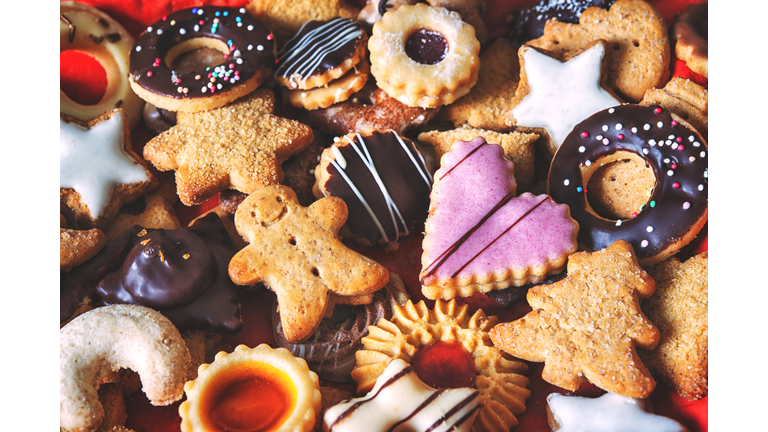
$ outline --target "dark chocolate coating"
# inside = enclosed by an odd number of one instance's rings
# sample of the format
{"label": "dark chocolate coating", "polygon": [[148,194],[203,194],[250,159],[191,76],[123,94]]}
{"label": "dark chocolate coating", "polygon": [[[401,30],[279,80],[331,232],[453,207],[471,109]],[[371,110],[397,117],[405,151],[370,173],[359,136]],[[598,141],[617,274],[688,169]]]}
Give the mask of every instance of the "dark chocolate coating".
{"label": "dark chocolate coating", "polygon": [[[268,29],[256,18],[245,12],[245,8],[207,6],[200,8],[190,8],[177,11],[154,23],[138,37],[130,53],[129,71],[133,80],[148,91],[161,96],[183,99],[190,99],[210,96],[212,92],[207,84],[215,79],[214,92],[225,91],[239,85],[255,76],[257,72],[273,67],[275,62],[274,51],[274,40]],[[224,69],[218,73],[213,66],[204,70],[176,74],[164,61],[169,49],[184,41],[197,38],[215,38],[230,46],[227,58],[220,66]],[[179,88],[188,88],[187,92],[178,92]],[[240,80],[232,79],[236,73]],[[225,72],[231,72],[228,77]]]}
{"label": "dark chocolate coating", "polygon": [[158,134],[167,130],[176,125],[176,112],[165,110],[149,103],[146,103],[143,110],[143,116],[145,124],[149,129]]}
{"label": "dark chocolate coating", "polygon": [[131,229],[133,247],[119,270],[108,275],[98,284],[97,295],[103,305],[116,304],[139,304],[152,307],[165,315],[182,331],[200,329],[208,331],[236,333],[242,329],[238,300],[239,287],[232,282],[228,274],[228,262],[238,251],[233,245],[217,214],[212,213],[196,221],[191,227],[171,230],[147,230],[145,235],[139,225]]}
{"label": "dark chocolate coating", "polygon": [[681,42],[693,46],[693,55],[708,58],[708,3],[689,5],[677,16],[673,25],[673,34],[678,43]]}
{"label": "dark chocolate coating", "polygon": [[94,257],[82,264],[73,268],[70,272],[61,275],[60,282],[60,322],[63,322],[72,316],[78,305],[83,302],[86,297],[92,297],[98,284],[106,275],[119,269],[132,245],[127,236],[106,241],[105,245]]}
{"label": "dark chocolate coating", "polygon": [[[338,17],[328,21],[307,21],[299,30],[294,37],[287,41],[278,54],[279,65],[274,75],[288,78],[297,73],[303,78],[321,74],[338,67],[346,60],[352,57],[356,51],[358,44],[363,37],[364,33],[361,25],[347,18]],[[317,65],[310,70],[306,69],[313,64]]]}
{"label": "dark chocolate coating", "polygon": [[509,24],[512,28],[511,37],[516,43],[521,44],[531,40],[539,38],[543,35],[545,23],[551,18],[556,18],[559,22],[577,24],[582,13],[590,7],[596,6],[607,10],[617,0],[542,0],[537,3],[526,8],[521,9],[514,14],[511,23]]}
{"label": "dark chocolate coating", "polygon": [[[574,127],[554,156],[549,172],[548,185],[549,194],[555,201],[569,206],[571,215],[579,224],[578,239],[580,246],[590,251],[600,250],[622,238],[631,244],[640,260],[655,256],[683,237],[708,209],[708,148],[699,133],[675,121],[669,112],[658,107],[628,104],[600,111]],[[589,164],[617,151],[632,152],[644,159],[654,172],[656,183],[648,202],[636,216],[617,225],[617,221],[601,218],[587,211],[586,186],[583,182],[580,166]]]}
{"label": "dark chocolate coating", "polygon": [[[385,132],[373,131],[370,137],[363,137],[363,144],[358,137],[354,139],[360,153],[345,139],[345,144],[337,147],[346,161],[344,172],[364,198],[382,226],[389,241],[395,241],[399,235],[412,230],[426,219],[429,205],[429,195],[431,191],[431,176],[422,161],[421,155],[409,139],[401,138],[405,144],[405,148],[400,144],[395,133],[390,131]],[[327,167],[328,178],[323,187],[330,195],[342,198],[348,206],[349,214],[346,224],[353,235],[365,238],[371,245],[384,241],[383,236],[363,204],[338,170],[332,163]],[[366,155],[366,148],[372,163],[405,222],[405,227],[397,216],[392,216],[382,191],[360,154]],[[430,184],[424,180],[423,173]]]}
{"label": "dark chocolate coating", "polygon": [[315,372],[323,379],[336,382],[347,382],[352,381],[350,373],[355,365],[355,352],[362,348],[362,338],[368,334],[368,326],[376,325],[381,318],[391,319],[393,299],[388,298],[387,289],[382,289],[375,294],[373,302],[367,305],[354,306],[340,305],[335,305],[332,317],[323,319],[317,330],[307,341],[299,343],[291,343],[286,340],[282,328],[276,300],[272,308],[272,327],[276,346],[286,348],[295,356],[302,357],[307,361],[309,368]]}

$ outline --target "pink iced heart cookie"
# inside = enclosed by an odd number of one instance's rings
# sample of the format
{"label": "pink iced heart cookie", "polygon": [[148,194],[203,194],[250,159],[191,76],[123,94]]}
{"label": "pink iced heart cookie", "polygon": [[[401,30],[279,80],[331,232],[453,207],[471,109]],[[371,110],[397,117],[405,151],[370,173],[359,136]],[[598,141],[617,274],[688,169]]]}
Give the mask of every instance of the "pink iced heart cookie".
{"label": "pink iced heart cookie", "polygon": [[516,198],[513,164],[505,159],[501,147],[477,138],[469,142],[457,141],[441,160],[441,167],[435,174],[423,244],[421,282],[423,295],[431,299],[448,299],[471,296],[475,293],[539,282],[547,275],[561,271],[568,256],[577,250],[578,225],[570,216],[568,206],[556,203],[548,196],[525,193]]}

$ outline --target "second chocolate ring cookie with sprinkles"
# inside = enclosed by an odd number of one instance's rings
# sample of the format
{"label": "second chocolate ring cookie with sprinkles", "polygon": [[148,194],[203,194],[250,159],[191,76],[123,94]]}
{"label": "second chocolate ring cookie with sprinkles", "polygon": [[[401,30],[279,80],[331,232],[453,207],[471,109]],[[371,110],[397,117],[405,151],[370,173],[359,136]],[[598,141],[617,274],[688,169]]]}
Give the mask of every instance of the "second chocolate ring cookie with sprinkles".
{"label": "second chocolate ring cookie with sprinkles", "polygon": [[[259,20],[247,14],[244,8],[208,7],[183,9],[162,18],[149,27],[138,37],[130,55],[130,81],[132,89],[144,100],[161,108],[172,111],[198,112],[220,107],[255,90],[269,75],[275,63],[275,47],[273,35]],[[183,54],[201,48],[211,48],[223,52],[225,60],[222,64],[186,73],[177,73],[172,67],[175,59]]]}

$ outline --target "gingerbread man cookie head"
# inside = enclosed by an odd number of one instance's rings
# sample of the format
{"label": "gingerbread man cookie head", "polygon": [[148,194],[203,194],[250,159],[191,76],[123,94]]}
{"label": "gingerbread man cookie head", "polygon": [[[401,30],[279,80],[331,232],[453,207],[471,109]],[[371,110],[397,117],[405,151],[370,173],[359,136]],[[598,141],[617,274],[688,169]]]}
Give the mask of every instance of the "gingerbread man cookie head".
{"label": "gingerbread man cookie head", "polygon": [[299,342],[307,339],[318,327],[326,311],[331,293],[343,296],[352,296],[370,294],[383,287],[389,279],[389,272],[376,262],[348,248],[338,238],[338,231],[346,221],[347,207],[340,198],[331,197],[320,199],[308,207],[302,207],[292,189],[282,185],[274,185],[260,189],[246,198],[235,213],[235,222],[238,232],[249,240],[250,244],[233,257],[229,266],[230,277],[238,285],[252,285],[262,282],[276,293],[281,315],[281,321],[286,338],[290,342]]}

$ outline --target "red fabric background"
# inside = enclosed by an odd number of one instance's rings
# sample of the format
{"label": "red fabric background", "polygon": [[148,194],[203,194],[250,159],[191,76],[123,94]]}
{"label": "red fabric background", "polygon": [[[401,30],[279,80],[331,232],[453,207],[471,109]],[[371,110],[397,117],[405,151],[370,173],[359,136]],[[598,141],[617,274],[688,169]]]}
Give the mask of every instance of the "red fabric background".
{"label": "red fabric background", "polygon": [[[97,7],[122,24],[135,36],[150,24],[175,10],[197,6],[213,5],[238,7],[247,4],[248,0],[83,0],[80,2]],[[83,103],[97,103],[106,88],[106,76],[98,62],[80,53],[65,52],[60,55],[60,87],[72,98]],[[252,347],[262,343],[273,343],[270,320],[267,309],[275,296],[267,290],[259,289],[245,294],[241,300],[244,331],[237,336],[225,336],[225,340],[233,344],[243,343]],[[660,382],[649,400],[656,413],[676,419],[693,432],[706,432],[708,428],[708,398],[693,403],[681,398]],[[141,391],[127,399],[128,420],[126,426],[138,431],[179,431],[178,403],[166,407],[151,407]],[[415,301],[422,299],[417,284],[421,249],[421,237],[414,236],[404,241],[397,254],[385,254],[378,250],[368,250],[364,252],[402,277]],[[552,392],[567,392],[541,380],[542,364],[530,363],[529,371],[531,398],[516,430],[527,432],[545,432],[550,430],[546,424],[545,403],[546,395]],[[513,10],[537,2],[529,0],[487,0],[486,20],[491,37],[502,35],[507,31],[504,26],[506,15]],[[497,315],[502,322],[517,319],[531,310],[525,303],[506,310],[497,310],[485,296],[476,296],[468,301],[472,309],[482,308],[490,315]],[[669,25],[683,7],[699,0],[651,0]],[[707,79],[689,70],[682,61],[672,59],[670,70],[673,75],[683,76],[707,87]],[[679,253],[682,260],[708,249],[706,225],[699,237]],[[187,222],[195,216],[217,204],[217,197],[202,206],[187,208],[182,205],[176,207],[181,222]],[[133,132],[133,145],[138,151],[152,135],[141,123]],[[576,394],[587,396],[598,396],[604,392],[591,385],[584,385]]]}

